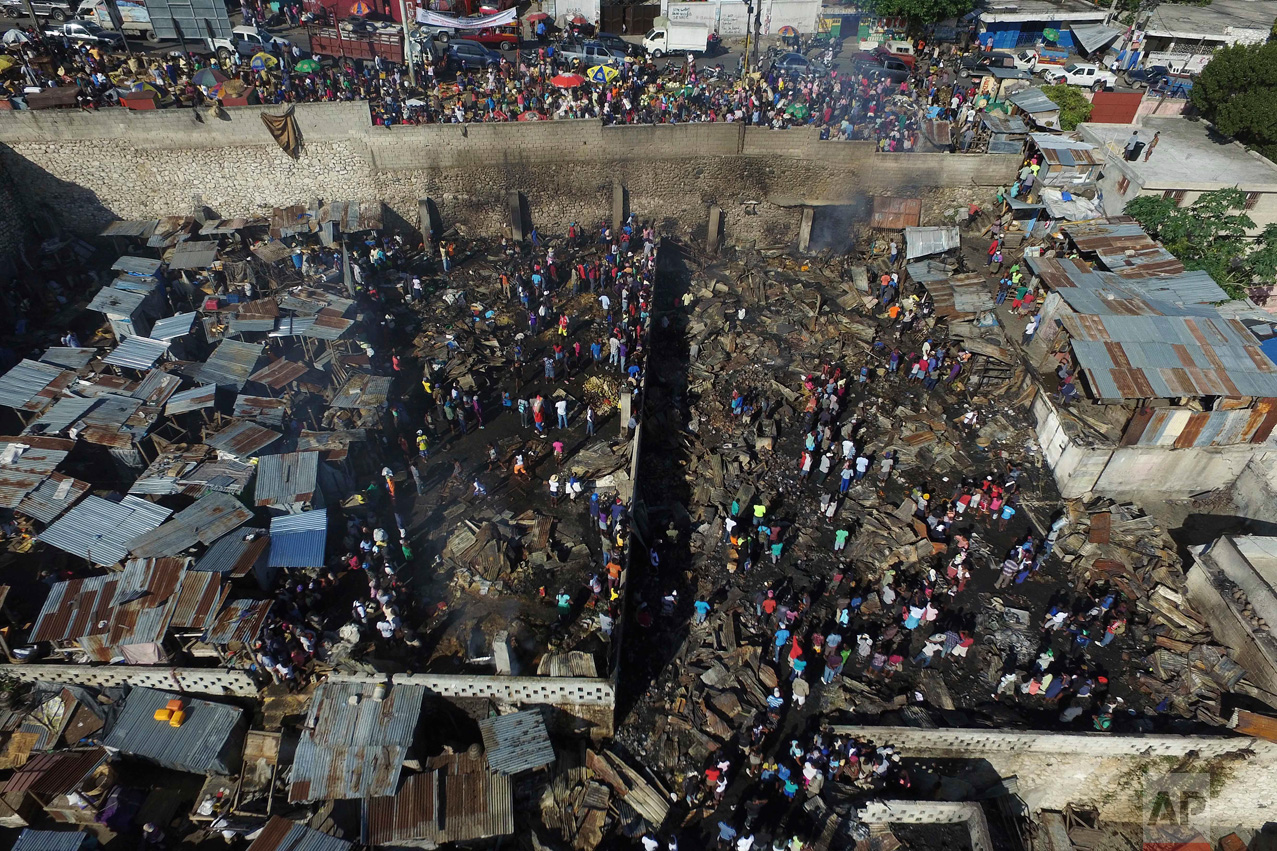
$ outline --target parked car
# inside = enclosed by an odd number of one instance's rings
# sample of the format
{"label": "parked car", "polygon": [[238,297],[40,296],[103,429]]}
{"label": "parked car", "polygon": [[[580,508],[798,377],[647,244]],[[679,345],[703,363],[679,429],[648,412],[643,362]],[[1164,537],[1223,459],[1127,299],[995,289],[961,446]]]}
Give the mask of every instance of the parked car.
{"label": "parked car", "polygon": [[910,68],[903,60],[889,55],[862,52],[855,54],[852,58],[852,69],[859,76],[884,78],[894,83],[899,83],[909,78],[910,74]]}
{"label": "parked car", "polygon": [[777,57],[773,64],[776,71],[786,74],[804,76],[822,72],[825,68],[822,64],[797,52],[786,52]]}
{"label": "parked car", "polygon": [[1165,66],[1159,65],[1148,68],[1140,69],[1131,69],[1119,72],[1114,68],[1115,73],[1119,73],[1122,84],[1128,87],[1138,89],[1156,86],[1160,81],[1171,75],[1170,69]]}
{"label": "parked car", "polygon": [[614,51],[620,51],[627,56],[636,56],[640,51],[639,46],[626,41],[619,35],[613,33],[599,32],[594,35],[594,40]]}
{"label": "parked car", "polygon": [[1014,53],[998,51],[983,52],[964,57],[961,63],[961,73],[968,78],[977,79],[988,76],[991,68],[1015,69],[1017,65],[1017,58]]}
{"label": "parked car", "polygon": [[624,63],[625,53],[608,47],[598,40],[583,40],[569,37],[562,40],[559,45],[558,51],[565,60],[579,60],[583,66],[588,67],[601,64],[619,66]]}
{"label": "parked car", "polygon": [[[60,23],[74,17],[76,7],[73,0],[31,0],[31,7],[37,17]],[[5,0],[0,5],[5,15],[10,18],[23,18],[28,16],[27,3],[23,0]]]}
{"label": "parked car", "polygon": [[123,49],[125,45],[125,40],[123,35],[117,32],[106,30],[94,23],[86,21],[71,21],[45,30],[45,35],[53,37],[64,37],[75,42],[101,45],[113,49]]}
{"label": "parked car", "polygon": [[479,70],[499,64],[502,56],[496,51],[490,49],[476,42],[463,39],[454,39],[448,43],[448,63],[455,70]]}
{"label": "parked car", "polygon": [[1087,63],[1071,63],[1063,68],[1047,68],[1042,71],[1042,77],[1050,84],[1064,84],[1088,88],[1098,92],[1116,84],[1117,78],[1113,73],[1096,65]]}
{"label": "parked car", "polygon": [[263,51],[279,55],[283,55],[291,50],[292,44],[263,27],[251,26],[237,26],[232,29],[231,39],[207,37],[203,40],[208,49],[216,53],[223,67],[229,67],[233,53],[245,59]]}
{"label": "parked car", "polygon": [[487,47],[504,51],[512,51],[519,47],[520,40],[517,27],[491,27],[478,30],[461,30],[457,32],[456,37],[463,39],[477,42]]}

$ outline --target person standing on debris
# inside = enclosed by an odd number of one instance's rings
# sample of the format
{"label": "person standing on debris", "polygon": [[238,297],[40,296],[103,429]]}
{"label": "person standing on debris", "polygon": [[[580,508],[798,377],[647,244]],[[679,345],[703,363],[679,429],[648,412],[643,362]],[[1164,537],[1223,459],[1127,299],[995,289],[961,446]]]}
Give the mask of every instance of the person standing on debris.
{"label": "person standing on debris", "polygon": [[846,529],[838,529],[835,534],[835,541],[833,551],[836,553],[842,552],[845,548],[847,540],[850,534],[850,531]]}
{"label": "person standing on debris", "polygon": [[1025,329],[1022,343],[1026,346],[1030,344],[1040,324],[1041,318],[1039,313],[1035,313],[1030,319]]}
{"label": "person standing on debris", "polygon": [[782,623],[777,630],[774,637],[774,643],[773,662],[778,663],[782,649],[789,643],[791,633],[789,629]]}
{"label": "person standing on debris", "polygon": [[701,598],[694,603],[694,623],[701,624],[705,622],[711,607],[705,599]]}
{"label": "person standing on debris", "polygon": [[568,415],[567,410],[568,404],[566,399],[561,399],[556,402],[557,424],[557,429],[566,429],[569,427],[568,422]]}

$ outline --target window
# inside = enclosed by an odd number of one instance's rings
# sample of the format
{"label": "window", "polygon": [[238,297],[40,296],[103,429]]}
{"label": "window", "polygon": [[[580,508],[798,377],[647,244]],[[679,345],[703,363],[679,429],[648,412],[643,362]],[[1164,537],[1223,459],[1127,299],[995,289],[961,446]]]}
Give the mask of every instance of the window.
{"label": "window", "polygon": [[1247,192],[1244,207],[1245,210],[1249,210],[1254,209],[1261,197],[1261,193],[1257,192]]}
{"label": "window", "polygon": [[1129,188],[1130,184],[1129,178],[1127,176],[1123,175],[1118,182],[1116,186],[1117,192],[1124,195]]}
{"label": "window", "polygon": [[1186,191],[1187,190],[1165,190],[1163,196],[1164,199],[1173,201],[1177,207],[1182,204]]}

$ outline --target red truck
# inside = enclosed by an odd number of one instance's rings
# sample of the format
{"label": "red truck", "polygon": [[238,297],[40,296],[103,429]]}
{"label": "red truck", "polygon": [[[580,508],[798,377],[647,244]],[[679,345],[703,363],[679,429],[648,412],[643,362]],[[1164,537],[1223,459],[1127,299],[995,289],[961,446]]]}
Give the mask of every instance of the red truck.
{"label": "red truck", "polygon": [[372,60],[379,56],[390,62],[401,64],[404,58],[403,35],[386,33],[365,34],[357,35],[341,32],[339,28],[312,26],[308,28],[311,53],[317,56]]}
{"label": "red truck", "polygon": [[515,50],[519,47],[520,40],[517,26],[488,27],[480,30],[459,30],[455,33],[455,37],[476,41],[492,49],[498,49],[503,52]]}

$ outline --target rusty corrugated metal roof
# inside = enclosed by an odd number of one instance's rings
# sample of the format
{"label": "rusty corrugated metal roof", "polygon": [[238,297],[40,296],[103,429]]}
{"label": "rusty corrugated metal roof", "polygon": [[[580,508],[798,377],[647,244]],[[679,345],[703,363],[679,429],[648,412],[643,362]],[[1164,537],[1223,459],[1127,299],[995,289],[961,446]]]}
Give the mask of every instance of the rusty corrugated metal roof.
{"label": "rusty corrugated metal roof", "polygon": [[135,557],[154,557],[175,555],[198,543],[210,544],[247,522],[254,514],[231,495],[214,492],[201,497],[194,503],[176,514],[161,526],[136,538],[129,545]]}
{"label": "rusty corrugated metal roof", "polygon": [[370,408],[386,403],[393,379],[387,377],[358,374],[351,377],[330,402],[330,406],[336,408]]}
{"label": "rusty corrugated metal roof", "polygon": [[281,434],[248,421],[237,421],[230,426],[207,439],[207,445],[219,451],[237,458],[250,458],[280,438]]}
{"label": "rusty corrugated metal roof", "polygon": [[464,753],[443,755],[427,761],[427,771],[407,778],[395,796],[366,799],[363,809],[361,841],[370,846],[394,845],[421,842],[443,844],[510,835],[514,832],[512,787],[509,777],[491,771],[483,757],[473,758]]}
{"label": "rusty corrugated metal roof", "polygon": [[894,230],[902,230],[907,227],[916,227],[920,224],[922,208],[922,200],[911,198],[898,198],[887,196],[874,196],[873,210],[871,220],[871,227]]}
{"label": "rusty corrugated metal roof", "polygon": [[24,359],[0,378],[0,405],[28,412],[42,412],[63,396],[63,391],[76,380],[76,372],[36,361]]}
{"label": "rusty corrugated metal roof", "polygon": [[308,373],[310,368],[304,364],[284,358],[280,358],[248,377],[250,381],[260,383],[274,390],[278,390]]}
{"label": "rusty corrugated metal roof", "polygon": [[348,851],[352,847],[352,843],[309,828],[278,816],[272,816],[258,837],[246,851]]}
{"label": "rusty corrugated metal roof", "polygon": [[204,630],[214,621],[229,590],[229,585],[224,585],[222,574],[187,570],[183,573],[177,600],[172,610],[169,627],[175,629],[191,629]]}
{"label": "rusty corrugated metal roof", "polygon": [[34,756],[11,776],[3,788],[3,793],[28,792],[44,796],[54,796],[74,790],[78,784],[108,758],[108,752],[99,746],[86,750],[42,754]]}
{"label": "rusty corrugated metal roof", "polygon": [[[269,600],[238,599],[230,601],[206,628],[203,641],[214,644],[228,644],[233,643],[250,644],[255,641],[265,622],[273,602]],[[214,576],[220,574],[208,574]]]}
{"label": "rusty corrugated metal roof", "polygon": [[499,773],[510,775],[551,764],[555,759],[555,752],[550,740],[543,716],[539,709],[530,709],[488,718],[478,722],[489,766]]}

